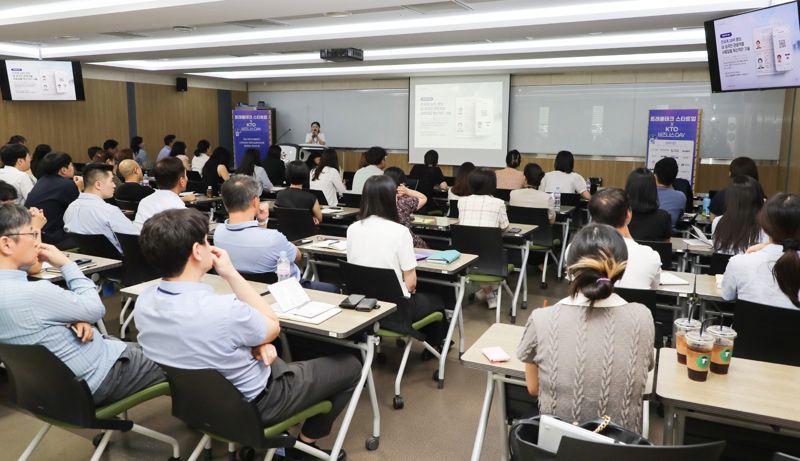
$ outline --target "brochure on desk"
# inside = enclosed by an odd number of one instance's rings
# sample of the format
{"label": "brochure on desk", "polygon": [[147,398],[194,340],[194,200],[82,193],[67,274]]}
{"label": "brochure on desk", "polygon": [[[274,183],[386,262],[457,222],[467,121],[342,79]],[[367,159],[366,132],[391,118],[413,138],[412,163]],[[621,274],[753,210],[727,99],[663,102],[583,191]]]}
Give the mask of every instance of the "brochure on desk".
{"label": "brochure on desk", "polygon": [[341,309],[331,304],[313,301],[295,278],[290,278],[270,285],[270,292],[276,301],[271,305],[279,318],[301,322],[314,324],[318,324],[339,313]]}

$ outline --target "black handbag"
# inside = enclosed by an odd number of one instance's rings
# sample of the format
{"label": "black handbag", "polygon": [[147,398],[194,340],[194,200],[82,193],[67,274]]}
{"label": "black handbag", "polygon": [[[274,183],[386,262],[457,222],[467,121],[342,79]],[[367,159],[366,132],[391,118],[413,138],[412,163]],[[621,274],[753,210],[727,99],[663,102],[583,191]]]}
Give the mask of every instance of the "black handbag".
{"label": "black handbag", "polygon": [[[509,438],[508,442],[510,458],[513,461],[555,461],[557,457],[556,453],[537,446],[540,423],[540,415],[531,418],[518,420],[513,423],[509,432]],[[641,435],[610,422],[610,417],[604,417],[582,423],[579,427],[595,432],[628,445],[652,445],[648,440]]]}

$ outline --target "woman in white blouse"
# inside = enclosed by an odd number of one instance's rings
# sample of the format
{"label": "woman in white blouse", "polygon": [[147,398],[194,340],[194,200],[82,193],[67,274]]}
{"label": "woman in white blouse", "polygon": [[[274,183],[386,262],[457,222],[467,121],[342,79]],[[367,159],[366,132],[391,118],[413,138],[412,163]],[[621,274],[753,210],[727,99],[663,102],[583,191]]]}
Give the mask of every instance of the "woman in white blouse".
{"label": "woman in white blouse", "polygon": [[574,165],[574,158],[572,153],[568,151],[560,151],[556,156],[554,167],[554,171],[546,173],[541,183],[540,189],[548,193],[552,193],[557,190],[561,193],[571,193],[580,194],[588,201],[591,197],[590,193],[587,189],[585,179],[579,174],[573,171]]}
{"label": "woman in white blouse", "polygon": [[337,152],[331,148],[326,148],[322,154],[319,164],[310,172],[310,189],[317,190],[321,190],[325,196],[328,205],[335,206],[338,204],[338,194],[342,194],[346,192],[346,188],[340,175]]}
{"label": "woman in white blouse", "polygon": [[262,189],[262,193],[270,191],[273,187],[273,186],[265,170],[260,165],[260,151],[255,148],[249,148],[245,150],[236,173],[254,177],[260,185]]}

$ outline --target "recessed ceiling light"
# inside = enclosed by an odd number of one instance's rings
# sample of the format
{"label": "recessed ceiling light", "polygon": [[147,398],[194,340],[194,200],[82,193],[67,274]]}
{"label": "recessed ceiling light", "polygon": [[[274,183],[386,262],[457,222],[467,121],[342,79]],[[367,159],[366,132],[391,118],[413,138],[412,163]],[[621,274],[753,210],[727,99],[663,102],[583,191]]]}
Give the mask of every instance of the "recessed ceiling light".
{"label": "recessed ceiling light", "polygon": [[71,41],[76,41],[80,40],[80,37],[71,35],[61,35],[53,37],[58,40]]}
{"label": "recessed ceiling light", "polygon": [[597,35],[601,35],[603,33],[601,32],[591,32],[587,34],[589,35],[593,35],[593,36]]}
{"label": "recessed ceiling light", "polygon": [[172,27],[172,28],[175,32],[186,33],[190,33],[194,31],[196,27],[190,26],[177,25]]}
{"label": "recessed ceiling light", "polygon": [[527,40],[534,40],[534,37],[530,36],[525,36],[524,38]]}
{"label": "recessed ceiling light", "polygon": [[323,16],[334,18],[340,18],[347,17],[352,15],[352,12],[348,11],[333,11],[331,12],[325,12],[324,11]]}

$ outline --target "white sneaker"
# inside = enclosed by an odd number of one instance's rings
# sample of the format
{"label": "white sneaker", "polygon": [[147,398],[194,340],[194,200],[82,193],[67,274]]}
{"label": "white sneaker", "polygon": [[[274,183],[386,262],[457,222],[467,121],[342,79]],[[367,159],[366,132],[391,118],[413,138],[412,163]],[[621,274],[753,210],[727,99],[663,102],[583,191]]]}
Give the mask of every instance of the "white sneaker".
{"label": "white sneaker", "polygon": [[488,309],[493,310],[497,308],[497,298],[494,292],[491,292],[487,294],[486,299],[488,307]]}

